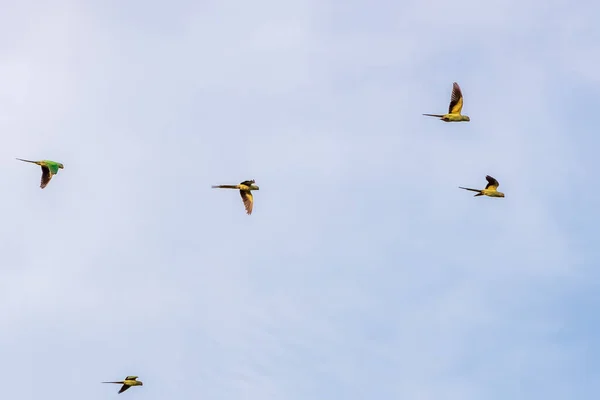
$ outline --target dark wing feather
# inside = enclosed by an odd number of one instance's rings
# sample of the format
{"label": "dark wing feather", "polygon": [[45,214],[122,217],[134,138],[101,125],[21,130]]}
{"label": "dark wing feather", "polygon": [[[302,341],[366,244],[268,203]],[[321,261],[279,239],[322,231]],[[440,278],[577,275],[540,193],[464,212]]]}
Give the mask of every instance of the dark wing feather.
{"label": "dark wing feather", "polygon": [[247,180],[240,183],[240,185],[244,185],[249,186],[255,183],[255,180],[253,179],[251,180]]}
{"label": "dark wing feather", "polygon": [[490,187],[496,187],[496,189],[499,185],[498,181],[494,178],[491,176],[487,175],[485,179],[489,182],[488,183],[485,188],[486,189],[488,189]]}
{"label": "dark wing feather", "polygon": [[42,172],[41,183],[40,187],[43,189],[46,187],[52,178],[52,175],[48,167],[46,166],[42,166]]}
{"label": "dark wing feather", "polygon": [[118,393],[119,394],[125,391],[130,388],[130,386],[125,384],[121,387],[121,388]]}
{"label": "dark wing feather", "polygon": [[249,216],[250,215],[252,214],[253,206],[253,196],[251,192],[251,191],[240,190],[240,194],[242,198],[246,212]]}
{"label": "dark wing feather", "polygon": [[460,88],[458,84],[459,83],[454,82],[453,84],[453,88],[451,96],[451,100],[449,106],[449,113],[453,113],[453,109],[460,103],[460,109],[456,110],[455,112],[459,112],[462,107],[462,100],[463,96]]}

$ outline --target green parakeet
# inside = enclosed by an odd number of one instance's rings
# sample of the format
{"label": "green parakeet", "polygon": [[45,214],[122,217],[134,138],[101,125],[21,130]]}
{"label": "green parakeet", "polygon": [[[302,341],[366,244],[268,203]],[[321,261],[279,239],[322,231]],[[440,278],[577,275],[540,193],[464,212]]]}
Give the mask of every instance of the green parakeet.
{"label": "green parakeet", "polygon": [[43,189],[46,187],[54,175],[57,174],[59,169],[63,169],[64,165],[61,163],[49,160],[34,161],[17,158],[17,160],[35,164],[40,165],[42,170],[42,174],[40,188]]}

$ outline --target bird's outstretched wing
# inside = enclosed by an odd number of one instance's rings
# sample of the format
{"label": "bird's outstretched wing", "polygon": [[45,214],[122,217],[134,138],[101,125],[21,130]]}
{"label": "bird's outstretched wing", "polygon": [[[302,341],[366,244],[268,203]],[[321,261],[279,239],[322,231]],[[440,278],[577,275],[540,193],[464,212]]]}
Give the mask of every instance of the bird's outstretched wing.
{"label": "bird's outstretched wing", "polygon": [[449,114],[460,114],[463,106],[463,96],[460,88],[457,82],[453,82],[453,88],[451,96],[451,100],[449,106]]}
{"label": "bird's outstretched wing", "polygon": [[42,171],[41,181],[40,188],[44,189],[48,184],[52,178],[52,174],[47,166],[43,166],[41,167]]}
{"label": "bird's outstretched wing", "polygon": [[127,380],[137,380],[138,376],[128,376],[124,379]]}
{"label": "bird's outstretched wing", "polygon": [[120,388],[120,389],[118,393],[119,394],[125,391],[130,388],[130,386],[125,384]]}
{"label": "bird's outstretched wing", "polygon": [[498,181],[494,178],[491,176],[487,175],[485,179],[489,182],[488,183],[485,188],[486,189],[496,190],[499,185]]}
{"label": "bird's outstretched wing", "polygon": [[250,215],[252,214],[253,206],[253,196],[251,192],[252,191],[240,190],[240,194],[242,198],[246,212],[249,216]]}
{"label": "bird's outstretched wing", "polygon": [[251,180],[249,180],[241,182],[240,185],[250,186],[255,183],[255,180],[253,179]]}

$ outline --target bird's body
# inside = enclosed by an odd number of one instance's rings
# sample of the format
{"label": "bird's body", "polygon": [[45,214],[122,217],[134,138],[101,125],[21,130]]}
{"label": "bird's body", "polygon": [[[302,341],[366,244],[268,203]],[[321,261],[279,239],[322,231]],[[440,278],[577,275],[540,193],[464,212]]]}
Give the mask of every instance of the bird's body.
{"label": "bird's body", "polygon": [[441,119],[442,121],[447,122],[466,122],[470,121],[470,117],[459,114],[455,114],[449,113],[447,114],[424,114],[422,115],[428,116],[437,117]]}
{"label": "bird's body", "polygon": [[122,381],[117,381],[103,382],[101,383],[105,383],[122,384],[123,385],[120,389],[118,393],[120,394],[121,393],[133,386],[143,386],[143,382],[137,380],[138,376],[128,376]]}
{"label": "bird's body", "polygon": [[259,186],[255,185],[255,180],[248,180],[242,182],[238,185],[213,185],[212,188],[239,189],[244,205],[247,214],[250,215],[252,214],[253,206],[253,196],[251,192],[253,190],[259,190]]}
{"label": "bird's body", "polygon": [[61,163],[49,160],[34,161],[17,158],[18,160],[39,165],[42,170],[42,174],[40,188],[43,189],[48,185],[53,176],[57,174],[59,169],[63,169],[64,165]]}
{"label": "bird's body", "polygon": [[497,191],[497,188],[499,185],[498,181],[494,178],[488,175],[487,174],[486,179],[488,183],[484,189],[476,189],[463,187],[459,187],[459,188],[470,191],[477,192],[474,196],[475,197],[484,195],[490,197],[505,197],[504,193]]}
{"label": "bird's body", "polygon": [[466,122],[470,121],[470,116],[462,115],[461,113],[463,105],[463,96],[460,88],[458,83],[454,82],[453,87],[450,104],[449,105],[449,110],[447,114],[422,114],[428,116],[437,117],[446,122]]}

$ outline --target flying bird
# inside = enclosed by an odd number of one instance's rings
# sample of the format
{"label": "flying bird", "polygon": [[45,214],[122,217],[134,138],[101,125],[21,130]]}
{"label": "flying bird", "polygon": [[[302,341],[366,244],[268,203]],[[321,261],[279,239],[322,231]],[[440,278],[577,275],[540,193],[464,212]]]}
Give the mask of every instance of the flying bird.
{"label": "flying bird", "polygon": [[103,382],[101,383],[105,383],[122,384],[123,385],[120,389],[118,393],[119,394],[125,391],[131,387],[134,386],[143,386],[143,382],[137,380],[138,376],[128,376],[122,381]]}
{"label": "flying bird", "polygon": [[505,197],[504,193],[497,191],[499,184],[497,180],[491,176],[487,175],[485,179],[489,182],[484,189],[474,189],[470,188],[460,187],[459,188],[471,191],[477,192],[474,197],[485,195],[491,197]]}
{"label": "flying bird", "polygon": [[255,180],[248,180],[242,182],[238,185],[213,185],[212,188],[220,188],[235,189],[239,189],[247,215],[251,215],[253,208],[253,196],[251,192],[253,190],[259,190],[259,186],[255,185]]}
{"label": "flying bird", "polygon": [[447,114],[422,114],[428,116],[437,117],[446,122],[453,122],[470,121],[470,116],[462,115],[461,112],[463,105],[463,96],[460,88],[458,83],[454,82],[451,96],[451,100],[449,106],[449,110]]}
{"label": "flying bird", "polygon": [[63,169],[65,166],[61,163],[48,160],[34,161],[17,158],[17,160],[35,164],[40,165],[42,170],[42,174],[40,188],[43,189],[46,187],[54,175],[57,174],[59,169]]}

